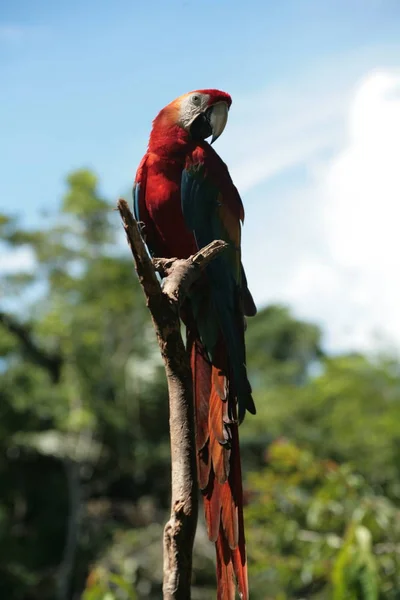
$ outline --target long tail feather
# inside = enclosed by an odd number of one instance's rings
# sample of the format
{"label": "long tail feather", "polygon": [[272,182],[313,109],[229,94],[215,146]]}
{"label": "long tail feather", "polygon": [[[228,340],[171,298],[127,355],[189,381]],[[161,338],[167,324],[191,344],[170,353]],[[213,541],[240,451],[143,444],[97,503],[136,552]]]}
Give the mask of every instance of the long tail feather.
{"label": "long tail feather", "polygon": [[211,365],[196,334],[189,334],[188,349],[191,354],[191,362],[193,377],[196,424],[196,443],[199,486],[203,496],[205,515],[209,539],[216,544],[217,600],[235,600],[236,584],[241,600],[248,600],[249,595],[248,588],[243,517],[243,499],[236,404],[225,374],[228,370],[224,368],[223,352],[219,353],[218,367]]}

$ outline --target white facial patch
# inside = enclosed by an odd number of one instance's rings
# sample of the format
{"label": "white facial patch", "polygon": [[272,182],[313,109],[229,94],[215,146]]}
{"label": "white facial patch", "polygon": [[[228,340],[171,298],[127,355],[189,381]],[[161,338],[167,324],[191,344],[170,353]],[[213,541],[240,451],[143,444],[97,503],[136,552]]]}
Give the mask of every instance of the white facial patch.
{"label": "white facial patch", "polygon": [[180,112],[180,116],[179,123],[185,130],[189,130],[189,128],[193,122],[200,114],[204,113],[207,108],[209,100],[209,95],[194,92],[186,97],[181,101]]}

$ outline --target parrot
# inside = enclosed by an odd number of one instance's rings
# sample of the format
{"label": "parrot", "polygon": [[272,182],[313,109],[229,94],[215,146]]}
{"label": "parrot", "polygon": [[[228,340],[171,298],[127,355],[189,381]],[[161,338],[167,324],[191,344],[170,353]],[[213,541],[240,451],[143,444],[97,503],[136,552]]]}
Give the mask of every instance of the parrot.
{"label": "parrot", "polygon": [[190,288],[180,316],[186,327],[186,345],[192,371],[196,453],[198,485],[202,495],[208,535],[216,549],[217,600],[235,600],[237,590],[242,600],[248,600],[249,594],[243,513],[243,493],[238,429],[247,411],[254,415],[256,411],[246,367],[245,331],[247,318],[256,315],[257,309],[249,289],[241,257],[241,230],[244,219],[244,209],[239,193],[232,180],[228,168],[212,146],[225,129],[232,100],[228,93],[214,89],[202,89],[182,95],[163,108],[153,121],[147,151],[138,167],[133,187],[133,207],[149,252],[154,257],[186,259],[214,240],[223,240],[228,246],[207,265],[199,280]]}

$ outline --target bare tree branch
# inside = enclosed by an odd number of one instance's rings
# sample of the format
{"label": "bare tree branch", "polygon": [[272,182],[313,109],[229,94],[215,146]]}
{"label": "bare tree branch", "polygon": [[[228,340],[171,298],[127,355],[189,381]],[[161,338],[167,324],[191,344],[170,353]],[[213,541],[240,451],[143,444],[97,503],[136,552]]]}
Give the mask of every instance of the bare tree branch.
{"label": "bare tree branch", "polygon": [[[179,307],[190,287],[199,276],[206,265],[227,246],[221,241],[214,242],[187,260],[167,259],[150,259],[139,231],[138,226],[125,200],[118,201],[118,207],[134,259],[136,268],[152,318],[164,364],[167,377],[169,394],[172,484],[171,514],[164,530],[164,569],[163,596],[164,600],[190,600],[190,591],[193,543],[197,524],[197,488],[193,398],[191,370],[189,360],[180,332]],[[155,267],[166,277],[161,287],[156,275]]]}

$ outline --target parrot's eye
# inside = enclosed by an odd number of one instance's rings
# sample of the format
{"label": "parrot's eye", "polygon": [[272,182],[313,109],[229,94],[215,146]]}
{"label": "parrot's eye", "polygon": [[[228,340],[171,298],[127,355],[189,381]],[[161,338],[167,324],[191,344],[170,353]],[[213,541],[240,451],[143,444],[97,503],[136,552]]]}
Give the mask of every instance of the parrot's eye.
{"label": "parrot's eye", "polygon": [[192,102],[197,105],[201,104],[200,103],[200,99],[201,100],[199,95],[193,95],[191,98]]}

